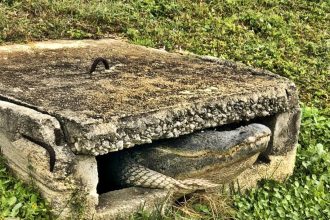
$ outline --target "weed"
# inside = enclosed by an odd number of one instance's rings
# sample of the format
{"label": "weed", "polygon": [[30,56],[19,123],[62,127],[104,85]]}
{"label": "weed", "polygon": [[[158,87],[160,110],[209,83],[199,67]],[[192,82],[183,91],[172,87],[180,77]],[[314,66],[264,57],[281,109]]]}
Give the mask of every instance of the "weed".
{"label": "weed", "polygon": [[49,206],[41,198],[40,194],[36,192],[35,188],[24,184],[20,181],[13,177],[8,171],[3,158],[0,158],[0,218],[15,217],[19,217],[25,219],[50,219]]}

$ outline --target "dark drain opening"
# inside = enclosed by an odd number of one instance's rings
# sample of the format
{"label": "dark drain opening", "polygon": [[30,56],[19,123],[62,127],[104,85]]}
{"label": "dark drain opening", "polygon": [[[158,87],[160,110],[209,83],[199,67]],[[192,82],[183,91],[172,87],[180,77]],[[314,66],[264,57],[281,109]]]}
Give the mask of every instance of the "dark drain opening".
{"label": "dark drain opening", "polygon": [[138,149],[151,147],[155,144],[156,144],[162,141],[163,140],[159,140],[157,141],[156,141],[152,144],[145,144],[137,146],[133,148],[125,149],[120,151],[108,153],[109,154],[101,155],[96,157],[97,164],[98,174],[99,179],[97,187],[97,193],[100,194],[106,193],[110,191],[118,190],[123,189],[129,187],[118,184],[117,180],[115,179],[119,177],[114,174],[119,171],[118,170],[119,164],[123,154],[125,154],[130,151],[134,150],[138,150]]}
{"label": "dark drain opening", "polygon": [[113,172],[115,172],[115,167],[112,167],[112,162],[116,156],[117,157],[120,153],[122,153],[120,150],[119,152],[115,152],[103,155],[97,156],[96,158],[97,162],[98,174],[99,179],[97,187],[97,192],[98,194],[102,194],[111,191],[122,189],[123,187],[116,184],[115,180],[114,182],[114,177]]}
{"label": "dark drain opening", "polygon": [[115,176],[115,172],[119,172],[115,169],[118,169],[118,163],[120,163],[121,162],[119,158],[122,158],[122,154],[126,154],[127,151],[139,150],[145,148],[151,147],[158,144],[162,142],[164,140],[158,140],[151,144],[145,144],[137,146],[133,148],[125,149],[117,152],[113,152],[103,155],[97,156],[96,158],[97,162],[98,176],[99,179],[97,187],[97,193],[100,194],[106,193],[110,191],[118,190],[123,189],[128,187],[126,185],[126,187],[121,185],[117,183],[115,178],[119,178]]}

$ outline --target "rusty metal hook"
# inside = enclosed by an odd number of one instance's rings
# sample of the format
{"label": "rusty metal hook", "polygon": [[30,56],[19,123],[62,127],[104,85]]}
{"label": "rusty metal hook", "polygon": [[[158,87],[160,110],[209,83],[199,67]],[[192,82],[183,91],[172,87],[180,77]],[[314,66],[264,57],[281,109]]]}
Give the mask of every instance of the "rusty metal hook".
{"label": "rusty metal hook", "polygon": [[56,159],[56,153],[52,146],[49,145],[40,141],[23,134],[22,133],[22,137],[23,137],[32,142],[42,147],[48,152],[50,159],[49,164],[50,168],[50,172],[53,172],[54,170]]}
{"label": "rusty metal hook", "polygon": [[92,64],[90,69],[89,74],[92,74],[95,70],[97,66],[100,62],[102,62],[106,70],[109,70],[110,68],[109,63],[105,58],[99,57],[95,59]]}

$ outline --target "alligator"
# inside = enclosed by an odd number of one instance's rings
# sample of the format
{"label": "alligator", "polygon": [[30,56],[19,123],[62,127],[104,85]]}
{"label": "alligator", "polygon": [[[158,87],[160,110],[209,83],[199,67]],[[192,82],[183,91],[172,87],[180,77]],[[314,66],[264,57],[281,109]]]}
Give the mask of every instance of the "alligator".
{"label": "alligator", "polygon": [[106,182],[111,181],[120,187],[138,186],[142,187],[164,189],[170,189],[176,191],[192,191],[215,187],[219,185],[202,177],[215,170],[221,173],[224,168],[232,166],[242,163],[243,165],[232,173],[226,176],[236,176],[252,164],[244,164],[245,160],[252,157],[256,158],[262,152],[266,150],[270,138],[271,132],[269,128],[261,124],[252,124],[240,127],[234,130],[226,131],[206,130],[172,139],[167,139],[151,144],[147,147],[134,147],[136,148],[121,151],[111,154],[111,158],[103,158],[105,162],[105,167],[101,170],[105,174],[103,178],[107,178]]}

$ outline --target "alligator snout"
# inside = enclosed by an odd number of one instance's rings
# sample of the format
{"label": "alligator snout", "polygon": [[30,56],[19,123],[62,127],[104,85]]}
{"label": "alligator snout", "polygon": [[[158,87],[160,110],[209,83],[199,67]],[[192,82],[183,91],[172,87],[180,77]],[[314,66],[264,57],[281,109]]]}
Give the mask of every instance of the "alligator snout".
{"label": "alligator snout", "polygon": [[260,153],[266,149],[270,138],[271,132],[269,128],[261,124],[250,124],[250,125],[242,127],[229,131],[208,131],[200,132],[169,140],[149,147],[144,149],[134,150],[130,153],[130,157],[142,165],[156,171],[172,177],[192,177],[212,169],[212,167],[222,167],[229,166],[234,163]]}

